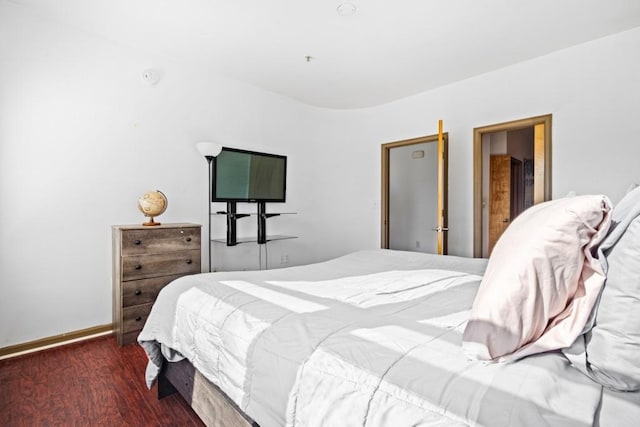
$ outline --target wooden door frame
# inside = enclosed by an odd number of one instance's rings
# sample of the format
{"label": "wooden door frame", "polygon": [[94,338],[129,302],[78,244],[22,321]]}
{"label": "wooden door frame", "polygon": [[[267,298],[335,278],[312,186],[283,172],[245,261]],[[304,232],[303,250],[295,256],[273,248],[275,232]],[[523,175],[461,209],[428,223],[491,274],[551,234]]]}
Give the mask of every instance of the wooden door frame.
{"label": "wooden door frame", "polygon": [[[438,134],[432,135],[382,144],[381,149],[381,248],[385,249],[389,249],[389,190],[390,150],[394,148],[409,146],[425,143],[438,142]],[[444,223],[443,227],[447,228],[448,208],[447,196],[448,190],[448,174],[444,175],[444,200],[443,211]],[[447,169],[448,159],[448,132],[443,132],[443,149],[445,154],[444,161],[445,169]],[[448,248],[446,243],[448,239],[444,239],[443,253],[447,253]]]}
{"label": "wooden door frame", "polygon": [[[540,159],[534,159],[538,164],[535,168],[536,176],[543,176],[542,196],[543,200],[550,200],[552,187],[551,184],[551,136],[552,114],[539,116],[474,128],[473,153],[473,218],[474,222],[473,237],[473,249],[474,257],[482,257],[482,245],[483,247],[482,234],[483,227],[482,218],[482,185],[483,181],[482,158],[482,138],[484,134],[505,131],[509,131],[544,124],[544,141],[538,141],[534,140],[534,144],[542,145],[544,149],[544,156]],[[543,170],[539,170],[541,162]]]}

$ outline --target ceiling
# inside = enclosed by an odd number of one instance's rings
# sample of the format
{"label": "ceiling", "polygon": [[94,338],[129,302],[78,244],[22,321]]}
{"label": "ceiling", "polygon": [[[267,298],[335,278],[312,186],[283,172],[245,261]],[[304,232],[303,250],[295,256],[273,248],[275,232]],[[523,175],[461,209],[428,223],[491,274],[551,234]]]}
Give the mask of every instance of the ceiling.
{"label": "ceiling", "polygon": [[330,0],[7,0],[46,18],[96,34],[126,45],[197,66],[312,105],[330,108],[360,108],[383,104],[604,36],[640,26],[640,0],[351,0],[357,11],[351,16],[341,16],[336,9],[345,2]]}

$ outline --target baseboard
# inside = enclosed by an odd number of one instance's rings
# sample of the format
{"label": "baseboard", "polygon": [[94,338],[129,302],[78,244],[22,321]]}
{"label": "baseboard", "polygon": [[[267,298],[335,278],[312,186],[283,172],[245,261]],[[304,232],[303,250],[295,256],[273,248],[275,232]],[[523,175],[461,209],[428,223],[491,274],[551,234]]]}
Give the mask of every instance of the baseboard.
{"label": "baseboard", "polygon": [[106,335],[111,334],[113,330],[113,324],[107,324],[70,332],[33,341],[15,345],[0,348],[0,360],[18,356],[30,353],[79,341]]}

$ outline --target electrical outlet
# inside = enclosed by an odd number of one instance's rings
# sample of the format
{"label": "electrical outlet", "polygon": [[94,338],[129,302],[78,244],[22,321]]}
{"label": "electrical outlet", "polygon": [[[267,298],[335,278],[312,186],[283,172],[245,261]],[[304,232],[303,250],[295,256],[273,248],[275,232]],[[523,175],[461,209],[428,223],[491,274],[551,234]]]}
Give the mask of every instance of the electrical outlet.
{"label": "electrical outlet", "polygon": [[421,247],[420,242],[421,241],[416,241],[416,246],[414,247],[419,248]]}
{"label": "electrical outlet", "polygon": [[289,258],[288,254],[285,254],[281,255],[281,260],[280,264],[288,264],[289,262]]}

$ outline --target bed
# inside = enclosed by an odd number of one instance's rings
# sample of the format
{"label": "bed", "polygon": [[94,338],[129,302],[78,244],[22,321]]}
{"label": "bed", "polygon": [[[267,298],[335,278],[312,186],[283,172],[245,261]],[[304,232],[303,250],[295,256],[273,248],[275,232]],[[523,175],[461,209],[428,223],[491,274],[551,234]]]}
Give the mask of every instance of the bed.
{"label": "bed", "polygon": [[[568,296],[571,312],[554,313],[540,337],[527,340],[512,352],[497,354],[492,339],[504,332],[473,327],[486,312],[486,300],[497,291],[496,304],[505,319],[511,319],[497,301],[502,298],[513,312],[527,313],[532,297],[537,304],[557,304],[558,285],[551,296],[543,290],[518,301],[510,290],[494,285],[505,271],[522,275],[522,271],[501,267],[502,262],[517,263],[512,253],[531,254],[541,233],[538,227],[531,242],[523,235],[529,226],[526,215],[519,230],[515,220],[508,230],[514,231],[499,241],[490,260],[386,250],[364,250],[316,264],[268,271],[207,273],[179,278],[162,290],[138,339],[148,354],[147,385],[158,382],[160,395],[178,390],[208,425],[231,426],[545,426],[632,426],[640,419],[640,393],[637,389],[638,364],[628,367],[639,348],[633,342],[622,349],[629,354],[616,355],[614,367],[625,366],[622,378],[631,377],[627,388],[612,382],[606,365],[590,359],[590,346],[606,323],[597,307],[611,305],[605,280],[618,261],[603,262],[632,230],[640,227],[634,203],[623,203],[618,215],[608,207],[606,197],[551,203],[553,209],[570,213],[571,221],[579,220],[578,230],[568,230],[587,239],[578,239],[580,271],[566,266],[566,258],[550,262],[558,256],[533,257],[558,277],[578,277],[573,294]],[[544,347],[568,334],[567,322],[580,331],[560,348]],[[567,222],[566,218],[533,210],[529,220]],[[575,205],[586,205],[593,215],[576,214]],[[540,275],[540,266],[522,266],[528,274]],[[488,335],[488,344],[478,351],[481,333]],[[529,319],[519,318],[520,326],[527,334]],[[580,306],[584,299],[591,300],[591,306]],[[547,228],[558,235],[556,223]],[[640,202],[640,192],[630,200]],[[516,247],[510,239],[518,238]],[[602,275],[601,286],[595,286]]]}

